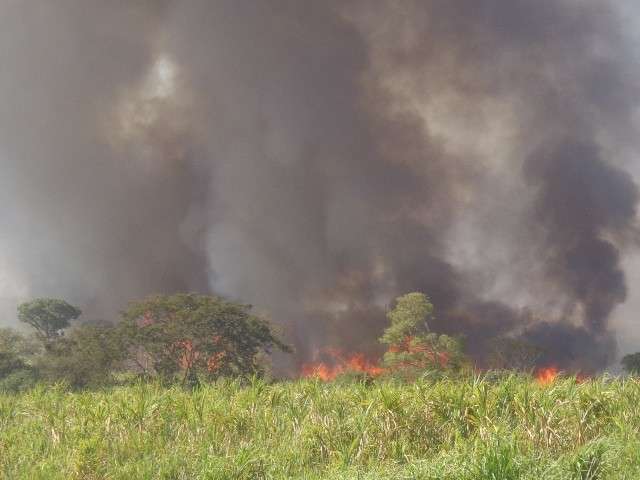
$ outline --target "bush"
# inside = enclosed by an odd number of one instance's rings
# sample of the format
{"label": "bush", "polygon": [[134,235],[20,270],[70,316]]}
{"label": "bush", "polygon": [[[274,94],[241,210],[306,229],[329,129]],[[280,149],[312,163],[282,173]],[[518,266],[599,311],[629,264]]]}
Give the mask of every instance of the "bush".
{"label": "bush", "polygon": [[33,388],[38,383],[38,375],[35,369],[29,367],[25,367],[14,371],[13,371],[0,379],[0,393],[19,393]]}
{"label": "bush", "polygon": [[47,350],[36,360],[35,364],[43,378],[51,383],[64,382],[73,388],[94,387],[106,385],[113,383],[113,374],[121,367],[125,354],[118,332],[114,327],[106,324],[84,324],[76,327],[70,331],[68,335],[49,342]]}

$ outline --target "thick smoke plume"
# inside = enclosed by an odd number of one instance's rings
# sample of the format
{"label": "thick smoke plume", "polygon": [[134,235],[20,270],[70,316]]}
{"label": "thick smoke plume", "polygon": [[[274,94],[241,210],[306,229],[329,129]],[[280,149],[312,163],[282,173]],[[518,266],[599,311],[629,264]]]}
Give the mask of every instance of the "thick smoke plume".
{"label": "thick smoke plume", "polygon": [[634,121],[639,84],[633,45],[618,2],[557,0],[453,0],[304,2],[294,1],[86,2],[63,0],[56,2],[6,2],[0,9],[0,105],[0,210],[4,223],[0,238],[0,283],[7,312],[28,295],[63,296],[97,315],[111,316],[128,301],[149,293],[182,290],[215,291],[253,303],[280,325],[297,350],[298,360],[312,358],[324,345],[371,350],[384,324],[384,311],[396,295],[415,290],[427,293],[437,308],[436,330],[467,336],[469,349],[481,360],[486,341],[499,336],[520,336],[547,348],[544,360],[587,370],[601,369],[616,358],[615,335],[608,318],[627,295],[621,256],[636,244],[637,187],[628,170],[635,154]]}

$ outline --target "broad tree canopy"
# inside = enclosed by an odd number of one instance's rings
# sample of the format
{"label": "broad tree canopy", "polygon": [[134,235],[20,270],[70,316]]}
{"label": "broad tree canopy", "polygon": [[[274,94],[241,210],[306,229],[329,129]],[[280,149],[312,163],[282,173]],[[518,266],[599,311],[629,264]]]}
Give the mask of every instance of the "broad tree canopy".
{"label": "broad tree canopy", "polygon": [[246,375],[260,373],[264,370],[259,358],[261,353],[269,353],[275,348],[286,352],[291,350],[276,335],[267,321],[250,313],[252,306],[238,303],[214,296],[191,294],[175,294],[154,296],[131,304],[123,314],[122,328],[125,339],[133,353],[144,358],[138,360],[139,365],[150,372],[169,377],[182,371],[184,379],[196,374],[212,377]]}
{"label": "broad tree canopy", "polygon": [[49,298],[40,298],[22,304],[18,306],[18,319],[34,328],[39,336],[46,341],[50,341],[60,336],[62,330],[70,326],[70,321],[78,318],[81,314],[81,310],[71,305],[64,300]]}

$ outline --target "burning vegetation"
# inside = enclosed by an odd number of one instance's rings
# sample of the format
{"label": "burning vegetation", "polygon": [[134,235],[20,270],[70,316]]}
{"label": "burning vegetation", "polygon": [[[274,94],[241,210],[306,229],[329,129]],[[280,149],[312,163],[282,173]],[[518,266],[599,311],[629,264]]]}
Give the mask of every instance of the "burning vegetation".
{"label": "burning vegetation", "polygon": [[[153,379],[156,383],[204,387],[176,412],[174,398],[152,400],[141,385],[111,411],[79,394],[68,417],[96,408],[87,419],[65,421],[56,390],[50,402],[28,393],[24,405],[0,398],[0,472],[9,478],[53,477],[67,465],[63,478],[131,478],[139,468],[157,469],[139,478],[198,478],[196,471],[182,470],[182,451],[196,454],[214,478],[324,478],[321,471],[295,472],[296,465],[333,464],[328,478],[370,476],[358,463],[385,458],[391,468],[412,468],[389,478],[441,478],[450,461],[486,447],[484,460],[450,474],[451,478],[521,478],[519,469],[539,466],[538,448],[554,461],[564,453],[571,469],[544,468],[526,478],[606,478],[599,468],[628,452],[637,462],[626,478],[639,477],[640,385],[634,380],[615,386],[573,384],[613,366],[638,329],[635,308],[623,308],[640,277],[639,246],[640,9],[638,0],[222,0],[160,1],[0,0],[0,321],[26,330],[0,329],[0,390],[19,391],[39,383],[84,388]],[[439,459],[432,472],[413,471],[411,459]],[[622,360],[625,371],[640,375],[640,353]],[[148,459],[153,449],[174,454],[164,465]],[[113,462],[123,465],[131,452],[126,472],[96,471]],[[281,464],[267,472],[268,456],[280,446]],[[41,469],[42,445],[50,454],[64,456]],[[87,442],[83,430],[91,424],[105,434]],[[344,386],[324,383],[350,376],[363,381]],[[12,449],[17,442],[30,444],[31,458]],[[467,377],[489,371],[486,385]],[[236,448],[237,465],[221,465]],[[319,378],[321,382],[286,382],[300,377]],[[165,437],[166,445],[141,445]],[[505,374],[505,389],[492,383]],[[291,439],[306,452],[291,451]],[[21,461],[27,474],[12,469]]]}
{"label": "burning vegetation", "polygon": [[555,366],[549,366],[551,367],[546,367],[538,369],[535,376],[538,382],[543,385],[546,385],[554,382],[560,373],[560,371]]}
{"label": "burning vegetation", "polygon": [[[444,370],[449,366],[450,352],[437,351],[408,336],[401,345],[391,345],[385,355],[386,360],[368,358],[364,353],[355,353],[349,354],[330,348],[323,350],[323,356],[330,357],[325,361],[306,363],[301,366],[301,377],[315,377],[325,381],[330,381],[343,374],[360,374],[375,378],[386,373],[390,373],[400,370],[407,370],[426,371],[431,369]],[[394,358],[393,362],[389,360],[392,356]]]}
{"label": "burning vegetation", "polygon": [[316,377],[326,381],[332,380],[343,374],[361,374],[373,377],[388,374],[407,376],[415,376],[429,370],[455,370],[460,368],[463,362],[462,346],[460,342],[452,337],[432,333],[429,329],[429,322],[433,317],[433,305],[424,294],[415,292],[399,297],[396,301],[395,307],[388,313],[389,324],[379,342],[388,346],[382,360],[374,360],[362,353],[346,354],[336,349],[327,349],[321,353],[328,358],[324,361],[303,364],[300,372],[303,377]]}
{"label": "burning vegetation", "polygon": [[280,370],[291,372],[327,345],[372,354],[386,322],[385,305],[404,292],[426,291],[439,310],[429,325],[434,332],[467,338],[467,353],[480,365],[492,339],[517,336],[546,350],[542,363],[569,370],[597,371],[616,361],[616,327],[635,328],[630,315],[626,322],[609,323],[611,313],[627,299],[624,256],[637,248],[638,190],[632,166],[636,160],[638,78],[636,28],[620,5],[633,1],[481,0],[275,2],[210,2],[95,2],[79,11],[71,2],[6,2],[0,8],[4,68],[0,88],[0,142],[2,158],[0,217],[6,220],[0,251],[1,308],[4,318],[12,318],[16,304],[43,291],[79,302],[90,317],[114,320],[126,302],[158,292],[214,292],[252,302],[288,332],[296,354]]}
{"label": "burning vegetation", "polygon": [[[155,296],[130,304],[118,325],[69,324],[81,314],[80,310],[58,299],[39,299],[20,305],[20,319],[34,328],[39,346],[31,347],[29,355],[0,351],[0,362],[5,355],[6,374],[35,373],[55,381],[64,380],[75,386],[81,387],[119,372],[127,372],[191,385],[224,377],[246,377],[263,374],[269,369],[268,356],[275,350],[290,354],[291,348],[280,339],[267,321],[250,313],[250,307],[217,297],[189,294],[178,294],[170,296]],[[426,294],[415,292],[398,297],[387,315],[388,323],[379,340],[385,351],[382,355],[331,348],[320,350],[312,362],[304,362],[290,376],[332,381],[342,376],[353,376],[374,379],[385,377],[414,380],[426,374],[436,373],[455,377],[465,373],[483,371],[466,352],[461,338],[432,332],[430,326],[434,318],[434,308]],[[503,339],[495,353],[493,369],[530,372],[541,358],[538,349],[513,339]],[[560,367],[553,365],[536,368],[534,376],[540,384],[551,384],[560,374]],[[7,337],[20,344],[29,344],[15,332]],[[578,382],[586,377],[578,375]]]}
{"label": "burning vegetation", "polygon": [[303,364],[300,372],[302,377],[313,378],[318,378],[324,381],[330,381],[341,375],[350,373],[361,374],[372,377],[376,377],[384,373],[385,369],[379,365],[379,361],[369,359],[363,353],[347,354],[338,351],[334,349],[328,349],[324,352],[331,358],[324,362],[315,362]]}

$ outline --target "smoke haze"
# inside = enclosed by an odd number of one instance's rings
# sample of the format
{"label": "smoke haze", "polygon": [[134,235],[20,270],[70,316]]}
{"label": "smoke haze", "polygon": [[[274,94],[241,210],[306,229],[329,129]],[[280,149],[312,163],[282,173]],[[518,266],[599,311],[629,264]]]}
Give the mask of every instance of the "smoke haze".
{"label": "smoke haze", "polygon": [[278,323],[296,348],[298,360],[313,358],[324,345],[371,350],[385,323],[384,311],[395,296],[412,290],[428,293],[436,308],[435,330],[467,336],[470,351],[481,360],[484,342],[503,335],[523,337],[548,349],[544,359],[571,369],[600,370],[617,359],[616,336],[636,326],[630,321],[610,323],[613,312],[628,296],[623,259],[636,248],[638,190],[632,174],[635,168],[638,76],[632,31],[619,2],[558,0],[470,0],[305,2],[295,1],[86,2],[63,0],[56,2],[5,2],[0,8],[0,214],[0,304],[8,324],[13,321],[16,303],[32,296],[61,296],[98,316],[111,317],[129,301],[153,292],[212,291],[250,302]]}

